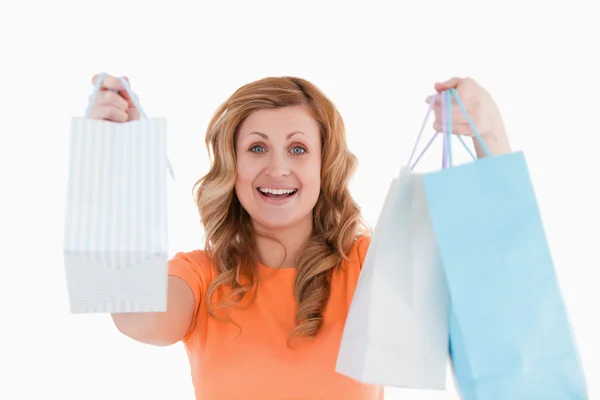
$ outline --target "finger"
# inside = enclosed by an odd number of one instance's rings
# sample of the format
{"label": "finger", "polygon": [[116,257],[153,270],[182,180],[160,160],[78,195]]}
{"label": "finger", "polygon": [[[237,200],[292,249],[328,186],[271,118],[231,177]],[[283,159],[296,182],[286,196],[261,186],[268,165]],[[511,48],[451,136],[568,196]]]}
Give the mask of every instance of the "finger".
{"label": "finger", "polygon": [[[121,97],[127,101],[130,107],[136,107],[128,92],[123,85],[119,79],[113,76],[107,75],[103,80],[100,89],[102,91],[116,91]],[[95,84],[100,75],[101,74],[96,74],[92,79],[92,83]],[[129,77],[122,77],[129,83],[130,83]],[[136,98],[137,100],[137,95],[134,94]]]}
{"label": "finger", "polygon": [[434,86],[434,87],[437,92],[441,92],[445,90],[454,89],[456,89],[461,81],[463,79],[458,77],[454,77],[444,82],[436,82]]}
{"label": "finger", "polygon": [[[135,104],[131,97],[127,91],[123,91],[125,92],[119,92],[119,93],[128,103],[129,107],[134,108],[135,108]],[[139,96],[138,98],[137,94],[133,93],[133,96],[134,94],[136,100],[139,100]]]}
{"label": "finger", "polygon": [[[115,90],[119,92],[125,91],[124,87],[120,80],[114,76],[106,75],[103,80],[100,87],[101,90]],[[95,85],[100,75],[99,73],[92,78],[92,83]]]}
{"label": "finger", "polygon": [[94,107],[90,113],[90,117],[94,119],[100,119],[117,122],[125,122],[129,120],[129,115],[124,111],[113,106],[106,104],[99,104]]}
{"label": "finger", "polygon": [[[466,119],[462,110],[455,102],[452,102],[450,114],[452,121],[456,121],[456,123],[467,123]],[[433,108],[435,118],[441,120],[442,114],[442,97],[438,95]],[[429,103],[433,100],[434,96],[429,96],[426,100],[427,103]],[[446,108],[446,118],[448,115],[448,111]]]}
{"label": "finger", "polygon": [[[452,134],[458,135],[471,136],[473,135],[472,131],[469,125],[467,124],[458,124],[454,125],[453,123],[452,130]],[[443,126],[443,125],[440,120],[436,120],[433,124],[433,129],[437,132],[443,132],[447,130],[447,126]]]}
{"label": "finger", "polygon": [[134,107],[129,107],[126,111],[129,117],[128,121],[129,120],[139,120],[140,118],[140,112]]}
{"label": "finger", "polygon": [[[446,119],[449,117],[454,121],[458,116],[463,115],[459,113],[461,112],[456,113],[455,106],[453,106],[450,116],[448,113],[447,104],[445,110],[443,110],[441,96],[440,96],[436,102],[435,106],[434,106],[433,110],[435,117],[436,121],[437,120],[443,121],[441,120]],[[442,115],[442,111],[444,111],[444,115]]]}
{"label": "finger", "polygon": [[[121,93],[120,91],[121,96],[129,103],[129,106],[135,108],[135,105],[128,91],[124,89]],[[131,89],[131,83],[128,77],[127,76],[123,76],[123,77]],[[136,94],[134,93],[133,93],[137,101],[138,98]]]}
{"label": "finger", "polygon": [[441,107],[436,107],[434,115],[435,115],[435,122],[441,122],[445,120],[448,125],[448,118],[450,118],[451,123],[453,127],[464,126],[469,126],[468,122],[461,110],[454,106],[449,117],[446,113],[444,117],[441,112]]}
{"label": "finger", "polygon": [[435,97],[435,100],[436,98],[434,106],[436,106],[436,107],[441,105],[441,96],[437,95],[431,95],[427,97],[425,101],[427,104],[431,104],[431,103]]}
{"label": "finger", "polygon": [[99,93],[97,97],[97,104],[111,105],[121,110],[126,111],[130,106],[129,102],[125,99],[119,94],[112,91],[105,90]]}

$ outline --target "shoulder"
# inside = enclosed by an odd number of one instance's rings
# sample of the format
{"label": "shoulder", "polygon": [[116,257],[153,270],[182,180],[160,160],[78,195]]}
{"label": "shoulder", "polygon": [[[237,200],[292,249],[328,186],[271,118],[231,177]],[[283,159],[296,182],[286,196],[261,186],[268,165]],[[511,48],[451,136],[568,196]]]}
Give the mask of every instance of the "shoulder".
{"label": "shoulder", "polygon": [[183,252],[178,252],[168,261],[172,264],[187,264],[202,268],[210,267],[211,263],[210,257],[206,251],[202,250],[193,250],[191,251]]}
{"label": "shoulder", "polygon": [[371,237],[366,235],[361,235],[361,236],[356,237],[355,242],[353,247],[355,248],[360,261],[361,266],[362,268],[362,265],[371,241]]}
{"label": "shoulder", "polygon": [[[340,267],[335,269],[332,276],[332,284],[337,287],[342,286],[348,290],[344,293],[350,294],[353,293],[358,282],[369,245],[371,241],[371,236],[361,235],[356,237],[345,257],[342,259]],[[347,298],[349,302],[351,297]]]}
{"label": "shoulder", "polygon": [[176,276],[182,279],[193,289],[195,293],[204,293],[210,282],[214,279],[215,271],[209,255],[205,250],[194,250],[186,252],[178,252],[170,259],[168,267],[170,276]]}
{"label": "shoulder", "polygon": [[348,260],[344,260],[343,264],[346,264],[347,267],[361,269],[368,249],[371,241],[371,237],[366,235],[360,235],[356,237],[348,254]]}

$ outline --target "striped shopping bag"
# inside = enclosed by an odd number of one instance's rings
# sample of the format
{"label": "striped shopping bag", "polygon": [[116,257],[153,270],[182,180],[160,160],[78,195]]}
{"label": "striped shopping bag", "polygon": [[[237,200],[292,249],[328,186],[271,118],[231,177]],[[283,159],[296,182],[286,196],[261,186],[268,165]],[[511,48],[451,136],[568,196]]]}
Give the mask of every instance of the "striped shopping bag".
{"label": "striped shopping bag", "polygon": [[167,173],[170,168],[166,152],[167,137],[166,122],[163,118],[148,119],[125,79],[120,79],[142,115],[142,120],[120,123],[89,118],[89,112],[99,91],[104,73],[95,84],[85,118],[73,118],[71,130],[68,187],[64,234],[64,261],[71,313],[153,312],[166,310],[168,270],[167,235]]}

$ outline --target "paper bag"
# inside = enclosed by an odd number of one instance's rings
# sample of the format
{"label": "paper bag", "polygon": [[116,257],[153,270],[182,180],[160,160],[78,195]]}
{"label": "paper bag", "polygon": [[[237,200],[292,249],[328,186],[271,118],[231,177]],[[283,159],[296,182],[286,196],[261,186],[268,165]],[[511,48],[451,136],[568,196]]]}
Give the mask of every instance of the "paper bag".
{"label": "paper bag", "polygon": [[[485,158],[425,176],[424,183],[427,201],[448,284],[451,301],[451,323],[450,334],[452,363],[457,384],[464,400],[579,400],[588,399],[584,373],[555,271],[536,198],[523,153],[517,153]],[[455,91],[451,94],[466,113]],[[473,125],[472,130],[482,139]]]}
{"label": "paper bag", "polygon": [[[167,188],[166,123],[164,119],[147,119],[138,103],[138,108],[144,117],[140,121],[118,123],[87,118],[104,75],[98,79],[85,118],[73,118],[71,130],[68,189],[64,241],[64,260],[71,313],[151,312],[166,311],[167,287]],[[123,78],[122,83],[130,91],[127,83]]]}
{"label": "paper bag", "polygon": [[419,389],[444,389],[448,362],[448,295],[426,202],[422,175],[413,173],[406,166],[391,185],[375,228],[364,262],[345,325],[337,360],[336,371],[364,383]]}

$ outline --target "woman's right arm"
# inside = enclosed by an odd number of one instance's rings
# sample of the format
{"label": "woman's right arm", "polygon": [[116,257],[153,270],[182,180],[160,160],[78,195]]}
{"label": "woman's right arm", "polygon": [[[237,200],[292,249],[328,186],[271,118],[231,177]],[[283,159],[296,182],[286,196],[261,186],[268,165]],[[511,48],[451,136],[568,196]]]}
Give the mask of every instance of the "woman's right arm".
{"label": "woman's right arm", "polygon": [[[118,313],[112,314],[112,318],[118,330],[125,335],[139,342],[159,346],[165,346],[173,344],[182,339],[188,331],[191,325],[196,306],[194,293],[187,284],[180,277],[168,276],[168,295],[166,312],[134,313]],[[111,76],[106,76],[103,81],[90,114],[90,118],[101,119],[116,122],[124,122],[140,119],[140,114],[118,78]],[[94,85],[100,75],[96,75],[91,79]]]}
{"label": "woman's right arm", "polygon": [[181,278],[174,276],[168,276],[168,289],[167,312],[135,313],[124,313],[112,314],[112,318],[118,330],[125,335],[139,342],[159,346],[166,346],[174,344],[183,338],[190,328],[195,310],[195,297],[189,286]]}

